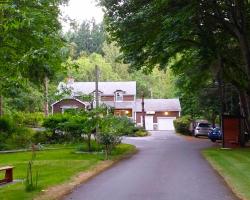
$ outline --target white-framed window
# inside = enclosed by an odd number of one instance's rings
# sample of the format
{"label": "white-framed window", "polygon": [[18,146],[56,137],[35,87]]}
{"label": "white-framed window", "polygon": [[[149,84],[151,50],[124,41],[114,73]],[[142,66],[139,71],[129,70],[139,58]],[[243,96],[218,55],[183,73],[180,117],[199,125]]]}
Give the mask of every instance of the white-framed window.
{"label": "white-framed window", "polygon": [[121,91],[117,91],[115,94],[115,100],[119,102],[120,100],[120,102],[123,101],[123,92]]}
{"label": "white-framed window", "polygon": [[78,109],[78,107],[76,106],[62,106],[61,109],[62,113],[63,113],[67,110]]}

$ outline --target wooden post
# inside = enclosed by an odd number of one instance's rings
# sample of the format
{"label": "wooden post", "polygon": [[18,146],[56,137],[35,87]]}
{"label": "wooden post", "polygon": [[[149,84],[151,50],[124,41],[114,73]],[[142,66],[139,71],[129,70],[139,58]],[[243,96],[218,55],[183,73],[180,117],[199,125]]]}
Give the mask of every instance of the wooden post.
{"label": "wooden post", "polygon": [[13,180],[13,168],[9,168],[11,169],[6,169],[5,175],[5,179],[6,183],[12,182]]}
{"label": "wooden post", "polygon": [[143,128],[146,129],[145,122],[145,112],[144,103],[145,105],[144,98],[144,94],[142,91],[142,120]]}

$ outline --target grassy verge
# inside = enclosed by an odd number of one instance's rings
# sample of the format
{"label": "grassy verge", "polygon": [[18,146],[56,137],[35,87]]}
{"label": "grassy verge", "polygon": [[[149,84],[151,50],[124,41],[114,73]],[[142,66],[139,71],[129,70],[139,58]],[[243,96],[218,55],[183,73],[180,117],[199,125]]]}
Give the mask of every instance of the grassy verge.
{"label": "grassy verge", "polygon": [[227,150],[223,150],[215,148],[210,148],[212,149],[207,149],[202,152],[205,157],[210,163],[219,173],[225,180],[232,189],[236,194],[238,196],[242,199],[246,200],[250,200],[250,189],[249,191],[250,185],[250,149],[241,149]]}
{"label": "grassy verge", "polygon": [[[72,176],[76,175],[80,172],[83,172],[98,166],[98,164],[102,162],[104,157],[103,154],[89,154],[85,153],[81,154],[76,154],[75,151],[76,150],[75,146],[70,145],[70,146],[64,145],[61,149],[38,151],[36,157],[34,164],[34,171],[38,171],[39,176],[38,183],[38,190],[31,192],[25,192],[25,183],[23,182],[18,183],[5,186],[0,188],[0,200],[17,200],[21,199],[25,200],[32,199],[38,195],[41,191],[46,189],[51,186],[61,184],[70,180]],[[19,179],[24,180],[26,176],[27,164],[31,157],[32,152],[22,152],[22,153],[0,154],[0,166],[10,165],[15,166],[14,173],[14,179]],[[131,153],[135,151],[135,147],[131,145],[125,144],[121,144],[114,150],[110,160],[116,160],[125,155]],[[0,174],[0,178],[1,176],[4,174]]]}

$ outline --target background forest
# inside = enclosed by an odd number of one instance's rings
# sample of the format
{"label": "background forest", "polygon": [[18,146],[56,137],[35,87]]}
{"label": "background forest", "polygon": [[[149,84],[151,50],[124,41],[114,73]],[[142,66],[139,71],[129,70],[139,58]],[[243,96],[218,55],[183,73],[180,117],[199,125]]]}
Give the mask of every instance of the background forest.
{"label": "background forest", "polygon": [[[66,81],[67,76],[75,79],[75,81],[95,81],[94,71],[95,65],[98,65],[100,69],[100,81],[137,81],[137,90],[138,97],[140,97],[142,90],[147,98],[172,98],[176,97],[175,83],[175,78],[170,69],[163,71],[156,69],[154,69],[150,75],[142,71],[129,71],[129,65],[124,63],[119,59],[121,54],[118,47],[113,43],[107,43],[106,34],[103,27],[103,24],[96,24],[94,20],[90,21],[83,21],[81,25],[63,34],[63,38],[67,41],[67,45],[63,50],[70,56],[63,64],[63,68],[56,72],[54,78],[49,81],[49,94],[48,98],[50,104],[62,97],[55,96],[58,84],[61,81]],[[19,84],[9,84],[8,89],[4,97],[4,113],[12,113],[13,111],[34,112],[43,112],[44,106],[44,87],[40,85],[35,84],[30,81],[26,80],[26,82]]]}

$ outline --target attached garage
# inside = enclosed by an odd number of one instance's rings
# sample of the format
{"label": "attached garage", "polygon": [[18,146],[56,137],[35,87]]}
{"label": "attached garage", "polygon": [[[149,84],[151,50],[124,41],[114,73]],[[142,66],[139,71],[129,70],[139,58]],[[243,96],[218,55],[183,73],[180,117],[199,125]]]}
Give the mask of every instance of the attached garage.
{"label": "attached garage", "polygon": [[175,130],[173,121],[177,118],[173,117],[158,117],[158,130]]}
{"label": "attached garage", "polygon": [[[161,131],[170,130],[175,130],[174,125],[174,123],[173,123],[176,118],[180,117],[181,108],[179,99],[144,99],[145,128],[150,131],[153,130],[157,131],[157,130]],[[135,116],[136,122],[138,126],[142,126],[143,124],[142,115],[143,117],[142,110],[142,101],[141,99],[137,99],[136,104],[136,111]]]}

